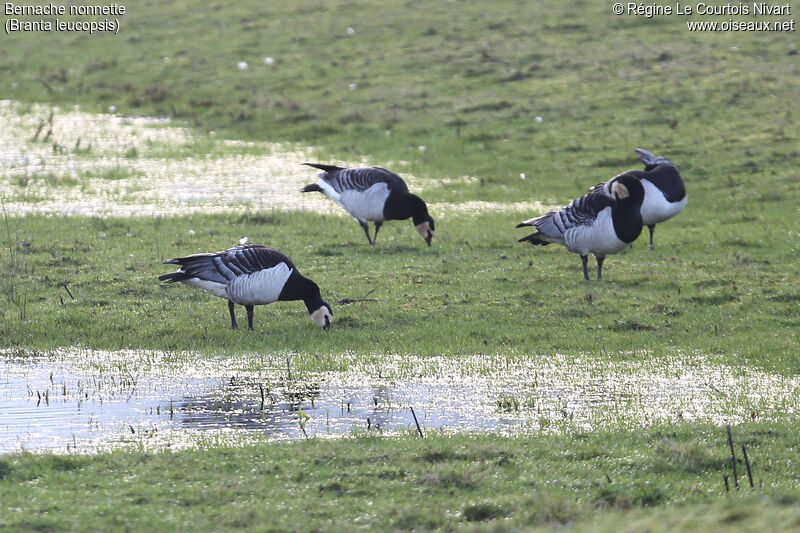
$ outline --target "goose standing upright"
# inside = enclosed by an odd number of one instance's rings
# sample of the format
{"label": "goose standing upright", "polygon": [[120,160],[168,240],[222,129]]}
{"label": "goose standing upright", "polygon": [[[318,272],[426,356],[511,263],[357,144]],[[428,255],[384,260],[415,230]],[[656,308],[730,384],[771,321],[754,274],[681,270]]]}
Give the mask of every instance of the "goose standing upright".
{"label": "goose standing upright", "polygon": [[[303,164],[322,170],[319,182],[305,186],[300,192],[321,192],[330,198],[357,220],[364,230],[370,245],[375,245],[379,229],[386,220],[401,220],[412,218],[416,229],[430,247],[434,232],[434,222],[428,213],[426,203],[419,197],[410,193],[405,181],[395,173],[380,167],[348,168],[331,165],[311,163]],[[370,238],[368,221],[373,221],[375,226],[375,236]]]}
{"label": "goose standing upright", "polygon": [[300,274],[289,257],[278,250],[261,245],[245,245],[214,253],[203,253],[167,260],[164,264],[177,264],[180,268],[175,272],[158,276],[159,280],[168,283],[181,282],[190,286],[198,287],[213,295],[227,299],[232,329],[238,329],[233,304],[240,304],[246,308],[249,330],[253,330],[253,314],[255,305],[264,305],[278,301],[303,300],[314,323],[325,329],[329,328],[332,318],[331,308],[321,297],[319,288],[316,283]]}
{"label": "goose standing upright", "polygon": [[594,186],[591,192],[601,192],[611,198],[611,188],[614,182],[622,176],[631,176],[640,180],[645,190],[644,200],[641,209],[643,224],[648,227],[650,236],[649,249],[654,249],[653,239],[654,229],[656,224],[667,220],[677,215],[685,208],[688,198],[683,180],[675,164],[667,158],[655,156],[647,150],[636,148],[636,152],[640,161],[645,165],[645,171],[633,170],[627,171],[607,181]]}
{"label": "goose standing upright", "polygon": [[579,254],[582,260],[584,279],[589,280],[587,265],[588,253],[593,253],[597,261],[597,280],[602,279],[602,265],[606,255],[619,252],[638,237],[642,229],[641,205],[644,197],[644,189],[640,181],[634,177],[622,175],[611,187],[611,197],[598,192],[592,192],[574,201],[560,210],[547,213],[521,223],[516,227],[535,226],[538,231],[519,240],[543,246],[553,243],[559,243],[565,246],[570,252]]}

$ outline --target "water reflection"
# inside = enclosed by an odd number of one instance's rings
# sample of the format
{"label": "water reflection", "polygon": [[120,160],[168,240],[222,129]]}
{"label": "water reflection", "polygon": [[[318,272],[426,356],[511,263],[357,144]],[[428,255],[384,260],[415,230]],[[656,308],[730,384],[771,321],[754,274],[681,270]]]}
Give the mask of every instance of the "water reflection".
{"label": "water reflection", "polygon": [[[149,117],[123,117],[111,114],[94,114],[47,105],[27,104],[0,99],[0,186],[5,190],[4,209],[11,217],[31,213],[96,216],[136,216],[227,213],[257,210],[276,211],[310,211],[345,217],[341,210],[322,196],[300,195],[298,190],[314,179],[314,173],[298,165],[313,158],[310,148],[299,145],[234,141],[205,136],[171,124],[169,120]],[[429,206],[438,215],[505,210],[531,212],[546,211],[548,207],[534,201],[507,203],[470,201],[465,203],[440,203]],[[476,177],[421,179],[404,172],[404,177],[413,189],[427,190],[455,183],[475,183]],[[50,142],[32,142],[32,138],[48,116],[52,117]]]}
{"label": "water reflection", "polygon": [[424,430],[489,431],[507,434],[616,426],[639,426],[665,420],[705,420],[722,423],[795,411],[798,397],[798,380],[747,369],[737,369],[701,361],[695,356],[664,361],[657,365],[639,361],[624,364],[557,356],[513,360],[496,356],[474,356],[463,358],[419,358],[386,355],[346,372],[329,372],[293,377],[284,363],[266,363],[253,370],[253,359],[269,356],[235,356],[212,359],[187,358],[156,352],[61,350],[43,357],[0,350],[0,453],[24,450],[51,450],[87,453],[128,445],[150,448],[193,446],[205,440],[238,444],[259,439],[279,440],[338,437],[362,430],[387,434],[416,429],[411,407]]}

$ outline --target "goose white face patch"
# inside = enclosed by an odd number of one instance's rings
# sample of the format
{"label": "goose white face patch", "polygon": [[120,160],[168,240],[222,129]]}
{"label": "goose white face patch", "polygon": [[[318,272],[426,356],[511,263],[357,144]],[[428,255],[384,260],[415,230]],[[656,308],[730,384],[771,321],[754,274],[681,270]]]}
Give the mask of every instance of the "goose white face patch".
{"label": "goose white face patch", "polygon": [[327,307],[324,305],[311,313],[311,317],[315,324],[324,329],[328,329],[332,321],[332,314]]}
{"label": "goose white face patch", "polygon": [[430,223],[427,221],[415,226],[415,228],[423,238],[427,241],[429,237],[433,237],[433,232],[430,228]]}
{"label": "goose white face patch", "polygon": [[616,194],[619,199],[627,198],[630,194],[626,186],[619,182],[614,182],[611,188],[612,193]]}

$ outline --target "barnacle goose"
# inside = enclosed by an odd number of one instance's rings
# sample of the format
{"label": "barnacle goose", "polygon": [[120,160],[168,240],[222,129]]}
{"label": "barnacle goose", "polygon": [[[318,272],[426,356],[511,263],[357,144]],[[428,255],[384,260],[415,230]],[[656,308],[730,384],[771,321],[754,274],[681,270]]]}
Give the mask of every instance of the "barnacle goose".
{"label": "barnacle goose", "polygon": [[168,283],[180,282],[203,289],[211,294],[228,300],[232,329],[238,329],[233,304],[240,304],[246,308],[249,330],[253,330],[253,311],[255,305],[265,305],[276,301],[303,300],[314,323],[327,330],[332,320],[331,308],[321,297],[319,288],[316,283],[300,274],[289,257],[278,250],[261,245],[245,245],[214,253],[203,253],[168,260],[163,263],[180,265],[177,271],[159,276],[159,280]]}
{"label": "barnacle goose", "polygon": [[[434,221],[428,213],[427,206],[423,200],[410,192],[404,180],[395,173],[380,167],[347,168],[331,165],[311,163],[303,164],[323,170],[319,175],[320,181],[302,188],[302,192],[321,192],[330,198],[357,220],[364,230],[370,245],[374,245],[381,225],[387,220],[403,220],[411,217],[417,230],[430,247],[434,232]],[[374,238],[370,238],[367,221],[373,221],[375,226]]]}
{"label": "barnacle goose", "polygon": [[570,252],[580,254],[583,266],[584,279],[589,280],[587,266],[588,254],[592,252],[596,256],[598,271],[597,278],[602,280],[602,265],[606,255],[619,252],[638,237],[642,229],[642,220],[640,209],[644,196],[644,189],[640,181],[634,177],[622,175],[611,186],[612,198],[598,192],[592,192],[574,201],[559,211],[553,211],[521,223],[516,227],[535,226],[538,231],[519,240],[528,241],[535,245],[547,245],[553,242],[563,244]]}
{"label": "barnacle goose", "polygon": [[654,228],[657,223],[663,222],[675,216],[685,208],[688,199],[683,180],[675,164],[667,158],[655,156],[647,150],[636,148],[636,152],[640,161],[646,166],[644,171],[630,170],[593,187],[590,191],[599,192],[611,196],[611,189],[613,182],[623,175],[632,176],[640,180],[645,190],[644,200],[641,209],[643,224],[648,227],[650,236],[649,249],[654,249],[653,240]]}

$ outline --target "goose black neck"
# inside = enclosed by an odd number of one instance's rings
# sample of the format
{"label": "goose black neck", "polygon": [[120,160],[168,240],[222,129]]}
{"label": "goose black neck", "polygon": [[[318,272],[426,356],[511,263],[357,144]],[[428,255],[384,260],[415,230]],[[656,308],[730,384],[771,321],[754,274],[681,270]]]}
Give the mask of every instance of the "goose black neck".
{"label": "goose black neck", "polygon": [[310,314],[317,309],[323,304],[318,284],[300,274],[295,269],[285,284],[278,299],[280,301],[303,300]]}
{"label": "goose black neck", "polygon": [[636,199],[630,197],[617,201],[617,205],[612,208],[612,220],[615,232],[622,242],[630,243],[636,240],[640,234],[643,226],[643,223],[640,210],[641,202],[637,203]]}
{"label": "goose black neck", "polygon": [[427,207],[423,200],[413,194],[392,191],[388,197],[384,206],[384,218],[387,220],[402,220],[413,217],[415,224],[425,221],[428,215]]}
{"label": "goose black neck", "polygon": [[661,191],[669,202],[677,202],[681,200],[686,196],[686,192],[684,183],[677,168],[672,165],[663,164],[655,167],[647,173],[644,179],[647,179]]}

